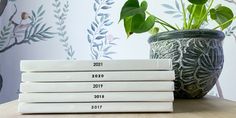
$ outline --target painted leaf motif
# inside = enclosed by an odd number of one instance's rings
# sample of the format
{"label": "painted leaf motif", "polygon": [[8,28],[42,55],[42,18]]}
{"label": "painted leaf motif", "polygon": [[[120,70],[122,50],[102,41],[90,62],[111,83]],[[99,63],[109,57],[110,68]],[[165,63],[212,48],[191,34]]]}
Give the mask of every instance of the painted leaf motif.
{"label": "painted leaf motif", "polygon": [[0,0],[0,17],[2,15],[7,5],[8,1],[9,0]]}
{"label": "painted leaf motif", "polygon": [[163,7],[165,7],[165,9],[164,13],[168,14],[173,15],[173,18],[178,18],[182,17],[182,12],[180,8],[180,6],[178,2],[178,0],[175,0],[175,4],[176,5],[172,6],[168,4],[162,4]]}
{"label": "painted leaf motif", "polygon": [[165,41],[161,40],[151,44],[151,58],[158,59],[168,58],[172,58],[173,66],[175,73],[175,79],[176,77],[175,86],[175,96],[180,97],[191,98],[195,97],[196,98],[201,97],[201,95],[205,95],[213,86],[219,76],[222,69],[224,60],[223,55],[222,44],[220,40],[214,39],[210,39],[192,38],[190,39],[186,38],[181,39],[167,40]]}
{"label": "painted leaf motif", "polygon": [[[57,0],[54,0],[54,1],[53,5],[55,9],[54,11],[55,15],[54,15],[57,20],[56,23],[57,27],[56,30],[57,28],[57,33],[60,40],[59,40],[62,44],[63,48],[64,46],[64,51],[65,51],[67,55],[67,59],[70,60],[76,59],[73,57],[75,52],[72,47],[68,42],[69,38],[69,36],[67,36],[66,26],[65,21],[67,18],[67,17],[69,10],[69,2],[67,1],[64,3],[61,2]],[[92,30],[96,29],[94,25],[91,25]],[[88,34],[88,41],[92,41],[91,40]],[[92,31],[88,30],[89,33],[92,33]],[[47,35],[42,35],[45,37],[47,37]],[[96,5],[95,3],[94,5]],[[39,38],[40,40],[40,37]]]}
{"label": "painted leaf motif", "polygon": [[[92,21],[90,28],[87,29],[88,34],[87,38],[89,43],[90,43],[90,48],[91,56],[93,60],[97,60],[101,58],[113,59],[111,57],[111,56],[106,55],[110,50],[112,48],[112,44],[109,43],[113,41],[113,36],[107,33],[109,32],[107,28],[108,27],[112,25],[113,23],[110,18],[110,14],[107,12],[106,11],[110,9],[115,2],[116,1],[110,0],[95,0],[94,5],[94,12],[96,12],[94,19],[94,21]],[[136,0],[132,0],[130,1],[134,1]],[[128,4],[127,4],[128,6],[130,5]]]}
{"label": "painted leaf motif", "polygon": [[112,8],[109,6],[104,6],[100,8],[103,9],[104,9],[104,10]]}
{"label": "painted leaf motif", "polygon": [[4,26],[2,30],[0,32],[0,50],[4,48],[4,47],[7,42],[7,41],[9,38],[11,31],[11,25],[9,22],[9,24]]}
{"label": "painted leaf motif", "polygon": [[175,10],[175,8],[168,4],[162,4],[162,6],[164,6],[166,8],[170,9]]}
{"label": "painted leaf motif", "polygon": [[203,91],[203,94],[206,94],[206,91],[209,91],[214,84],[214,81],[217,79],[222,68],[223,62],[222,54],[223,54],[220,43],[220,41],[213,39],[209,40],[209,41],[202,39],[193,39],[193,40],[189,42],[188,46],[186,49],[187,52],[184,54],[183,63],[184,68],[182,72],[182,75],[184,75],[182,79],[186,81],[188,80],[186,79],[190,79],[198,81],[199,85],[199,87],[195,88],[196,91],[199,90]]}

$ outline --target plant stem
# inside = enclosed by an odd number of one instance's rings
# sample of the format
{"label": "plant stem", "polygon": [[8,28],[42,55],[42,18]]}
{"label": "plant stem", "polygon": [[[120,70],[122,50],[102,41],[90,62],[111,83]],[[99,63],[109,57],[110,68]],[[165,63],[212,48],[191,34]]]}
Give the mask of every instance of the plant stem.
{"label": "plant stem", "polygon": [[220,27],[225,25],[236,19],[236,16],[231,19],[225,22],[220,25],[219,25],[216,27],[212,29],[215,30]]}
{"label": "plant stem", "polygon": [[161,24],[162,28],[163,27],[168,31],[170,30],[164,25],[167,25],[159,21],[154,21],[156,22],[160,24]]}
{"label": "plant stem", "polygon": [[211,0],[210,4],[206,12],[202,18],[201,18],[199,23],[196,28],[200,28],[200,27],[207,16],[214,1],[215,0]]}
{"label": "plant stem", "polygon": [[154,16],[157,20],[159,20],[160,23],[161,21],[163,25],[167,26],[172,29],[175,30],[177,30],[177,28],[176,28],[163,20],[151,14],[150,12],[146,11],[147,14],[150,15]]}
{"label": "plant stem", "polygon": [[186,28],[190,29],[191,26],[193,21],[194,16],[196,9],[196,5],[193,5],[192,14],[190,15],[190,19],[188,23],[188,27]]}
{"label": "plant stem", "polygon": [[170,31],[165,25],[162,24],[160,25],[166,29],[166,31]]}
{"label": "plant stem", "polygon": [[156,19],[162,22],[167,26],[174,30],[177,30],[177,28],[176,28],[163,20],[157,17],[156,18]]}
{"label": "plant stem", "polygon": [[[201,18],[203,10],[205,7],[205,5],[202,5],[201,11],[200,14],[200,18]],[[198,20],[197,24],[200,24],[200,20]]]}
{"label": "plant stem", "polygon": [[183,0],[181,0],[182,9],[183,15],[184,25],[183,29],[186,29],[187,27],[186,13],[185,10]]}
{"label": "plant stem", "polygon": [[177,24],[175,24],[178,30],[181,30]]}
{"label": "plant stem", "polygon": [[[148,15],[152,15],[153,16],[150,12],[146,11],[146,12]],[[156,17],[156,16],[155,15],[155,17]]]}

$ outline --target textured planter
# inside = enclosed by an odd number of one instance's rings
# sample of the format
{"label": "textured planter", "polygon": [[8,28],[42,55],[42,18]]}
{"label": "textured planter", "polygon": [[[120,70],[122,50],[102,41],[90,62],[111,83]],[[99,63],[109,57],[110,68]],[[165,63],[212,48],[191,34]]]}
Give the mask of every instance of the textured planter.
{"label": "textured planter", "polygon": [[196,30],[176,31],[166,32],[160,33],[151,37],[150,37],[149,41],[151,49],[150,58],[155,59],[160,59],[171,58],[173,61],[173,68],[175,71],[175,78],[176,76],[175,85],[175,98],[200,98],[207,94],[212,88],[215,84],[223,68],[224,58],[222,46],[222,42],[225,36],[223,32],[214,30],[208,30],[202,29],[204,30]]}
{"label": "textured planter", "polygon": [[3,80],[2,81],[2,76],[0,74],[0,92],[1,92]]}

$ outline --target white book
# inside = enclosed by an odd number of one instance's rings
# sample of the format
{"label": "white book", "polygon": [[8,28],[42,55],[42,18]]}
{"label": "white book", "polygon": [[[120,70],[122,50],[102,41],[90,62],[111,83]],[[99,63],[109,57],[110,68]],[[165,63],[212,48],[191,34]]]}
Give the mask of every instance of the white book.
{"label": "white book", "polygon": [[169,81],[171,82],[164,81],[166,82],[158,81],[154,81],[148,82],[150,81],[146,82],[72,82],[48,83],[33,83],[29,82],[25,83],[21,83],[20,87],[20,91],[23,92],[93,92],[98,91],[102,92],[107,91],[107,92],[112,91],[121,91],[119,92],[126,91],[131,91],[129,92],[136,91],[160,91],[164,92],[173,91],[174,89],[174,82]]}
{"label": "white book", "polygon": [[71,61],[65,60],[27,60],[21,61],[21,66],[20,64],[21,71],[34,71],[39,72],[44,71],[95,71],[110,70],[108,71],[115,70],[172,70],[172,63],[171,59],[149,59],[145,60],[95,60],[69,60]]}
{"label": "white book", "polygon": [[25,102],[48,103],[52,103],[71,102],[123,102],[127,101],[126,102],[130,101],[134,102],[134,101],[138,102],[147,101],[173,101],[174,99],[174,97],[173,92],[94,92],[92,93],[24,93],[19,95],[19,97],[18,101],[21,102]]}
{"label": "white book", "polygon": [[19,103],[18,107],[18,111],[21,113],[68,113],[78,113],[105,112],[172,112],[173,110],[173,103],[171,102],[109,102],[105,103]]}
{"label": "white book", "polygon": [[107,71],[105,72],[49,72],[31,73],[22,73],[22,81],[25,82],[29,81],[32,82],[56,82],[56,81],[60,82],[65,81],[63,82],[67,82],[74,81],[72,82],[83,81],[135,81],[145,81],[160,80],[167,81],[174,80],[175,78],[175,76],[174,71]]}

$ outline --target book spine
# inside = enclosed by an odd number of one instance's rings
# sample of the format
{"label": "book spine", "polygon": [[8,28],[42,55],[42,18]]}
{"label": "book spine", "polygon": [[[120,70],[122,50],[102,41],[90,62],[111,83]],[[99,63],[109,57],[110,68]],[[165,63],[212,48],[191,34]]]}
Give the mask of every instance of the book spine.
{"label": "book spine", "polygon": [[114,103],[19,103],[18,110],[21,113],[78,113],[105,112],[172,112],[173,110],[173,103],[171,102],[118,102],[116,103],[112,102]]}
{"label": "book spine", "polygon": [[57,82],[64,81],[62,82],[72,81],[76,82],[83,81],[129,81],[133,80],[138,81],[145,81],[160,80],[167,81],[174,80],[175,78],[175,76],[174,71],[138,71],[140,72],[134,71],[115,71],[111,72],[60,72],[62,73],[58,72],[45,73],[47,72],[41,73],[22,73],[22,81],[25,82],[29,81],[30,82],[52,82],[59,81]]}
{"label": "book spine", "polygon": [[58,83],[29,83],[31,82],[25,83],[21,83],[20,90],[22,92],[93,92],[98,91],[102,92],[109,91],[130,91],[128,92],[137,91],[155,91],[164,92],[173,91],[174,89],[174,83],[172,82],[163,82],[157,81],[159,82],[153,81],[151,82],[78,82]]}
{"label": "book spine", "polygon": [[20,65],[21,71],[34,71],[38,72],[53,71],[99,71],[110,70],[108,71],[115,70],[172,70],[172,63],[170,59],[158,59],[160,60],[154,59],[150,59],[152,60],[109,60],[89,61],[62,61],[50,60],[52,61],[46,60],[41,60],[35,61],[31,60],[25,61],[21,61],[21,67]]}
{"label": "book spine", "polygon": [[52,103],[71,102],[121,102],[121,101],[125,102],[130,101],[134,102],[151,101],[173,101],[174,99],[173,92],[96,92],[92,93],[24,93],[19,95],[19,102],[35,102]]}

